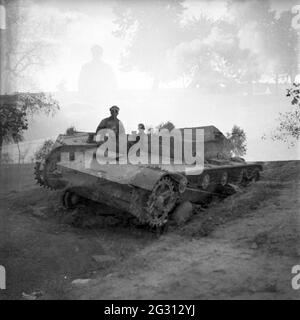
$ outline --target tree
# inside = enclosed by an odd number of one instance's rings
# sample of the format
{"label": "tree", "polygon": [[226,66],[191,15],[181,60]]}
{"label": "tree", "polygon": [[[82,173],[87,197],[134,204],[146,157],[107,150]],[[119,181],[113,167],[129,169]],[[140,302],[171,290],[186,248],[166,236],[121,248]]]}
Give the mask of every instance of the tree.
{"label": "tree", "polygon": [[234,125],[231,131],[231,132],[226,134],[228,141],[228,151],[230,152],[231,156],[239,157],[245,155],[247,150],[246,145],[246,135],[243,129],[236,125]]}
{"label": "tree", "polygon": [[59,104],[52,96],[42,93],[31,94],[29,93],[21,93],[23,94],[8,95],[0,96],[0,162],[1,160],[1,152],[4,141],[5,143],[13,142],[18,144],[23,138],[24,131],[28,129],[28,117],[35,114],[43,113],[47,115],[51,114],[55,114],[58,109],[59,111]]}
{"label": "tree", "polygon": [[28,127],[28,121],[26,117],[26,113],[25,110],[20,109],[16,106],[12,106],[4,104],[0,106],[0,162],[1,164],[2,147],[4,142],[20,142],[24,129],[25,131]]}
{"label": "tree", "polygon": [[168,121],[164,122],[163,122],[157,126],[158,131],[163,130],[161,129],[166,129],[170,131],[172,131],[175,127],[175,126],[172,122]]}
{"label": "tree", "polygon": [[[214,44],[214,49],[216,53],[215,67],[222,76],[223,83],[248,83],[252,84],[252,82],[259,79],[262,72],[260,61],[258,56],[248,48],[244,48],[241,44],[241,40],[239,36],[239,28],[236,23],[225,21],[219,21],[216,25],[216,29],[215,34],[217,34],[217,38]],[[252,87],[249,88],[252,92]]]}
{"label": "tree", "polygon": [[20,165],[22,156],[21,152],[20,145],[19,143],[24,140],[23,133],[21,130],[19,133],[16,133],[12,134],[12,141],[17,145],[18,153],[18,162]]}
{"label": "tree", "polygon": [[234,23],[238,27],[239,47],[243,49],[247,49],[251,52],[252,64],[250,59],[248,63],[251,71],[255,65],[258,72],[255,80],[259,80],[263,74],[273,78],[278,86],[280,78],[285,80],[291,83],[295,81],[295,77],[298,72],[298,42],[299,36],[297,32],[291,25],[293,15],[291,11],[282,11],[279,16],[272,8],[269,1],[251,0],[253,1],[230,1],[228,5],[228,11],[234,18]]}
{"label": "tree", "polygon": [[184,0],[156,0],[139,3],[135,1],[118,1],[114,8],[114,12],[116,16],[115,24],[117,25],[117,30],[113,32],[115,36],[124,39],[128,41],[128,45],[121,59],[121,63],[124,70],[130,70],[135,68],[148,74],[153,77],[153,89],[157,89],[161,81],[167,77],[167,52],[183,40],[183,30],[181,24],[182,15],[185,9],[183,5]]}
{"label": "tree", "polygon": [[279,113],[279,124],[275,131],[272,135],[272,139],[282,141],[288,143],[292,146],[299,140],[300,136],[300,83],[294,83],[291,88],[288,88],[287,95],[291,100],[292,109],[284,113]]}
{"label": "tree", "polygon": [[246,48],[242,48],[240,44],[239,31],[239,27],[237,23],[230,21],[222,20],[224,19],[214,21],[202,14],[199,18],[188,21],[185,29],[189,31],[188,41],[183,42],[176,47],[170,55],[178,72],[178,74],[190,79],[188,87],[193,88],[199,88],[205,91],[212,92],[217,92],[225,87],[227,92],[237,84],[248,82],[252,83],[253,80],[257,80],[260,76],[261,70],[258,56]]}
{"label": "tree", "polygon": [[291,83],[295,82],[295,78],[298,73],[298,48],[299,36],[296,30],[291,26],[291,22],[293,17],[292,12],[288,11],[283,11],[279,18],[274,20],[274,22],[271,26],[272,32],[267,34],[268,40],[265,44],[267,57],[271,58],[273,62],[273,74],[275,78],[277,86],[280,77],[285,77],[287,81],[285,81]]}
{"label": "tree", "polygon": [[30,151],[30,147],[29,145],[24,147],[24,144],[23,144],[21,149],[19,146],[19,163],[24,163],[26,158],[28,155]]}
{"label": "tree", "polygon": [[1,85],[0,92],[7,94],[17,91],[27,90],[34,84],[32,75],[40,71],[52,61],[59,49],[58,42],[59,36],[64,30],[66,23],[64,19],[43,13],[42,17],[34,8],[33,3],[29,0],[3,1],[6,9],[6,29],[1,31]]}

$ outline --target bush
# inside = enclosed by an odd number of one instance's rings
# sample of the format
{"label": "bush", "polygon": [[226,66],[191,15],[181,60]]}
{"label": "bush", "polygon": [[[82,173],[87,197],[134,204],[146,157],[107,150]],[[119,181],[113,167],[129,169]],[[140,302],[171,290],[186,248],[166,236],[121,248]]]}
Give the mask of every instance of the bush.
{"label": "bush", "polygon": [[231,156],[240,157],[246,154],[247,149],[246,146],[246,135],[243,129],[235,125],[234,125],[231,131],[231,132],[226,134],[228,141],[227,147],[229,152]]}

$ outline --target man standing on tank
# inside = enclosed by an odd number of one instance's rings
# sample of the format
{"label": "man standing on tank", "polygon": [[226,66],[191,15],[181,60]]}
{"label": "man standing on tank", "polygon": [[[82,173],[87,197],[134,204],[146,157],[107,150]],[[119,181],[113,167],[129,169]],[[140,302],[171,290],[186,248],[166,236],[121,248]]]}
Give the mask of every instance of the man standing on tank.
{"label": "man standing on tank", "polygon": [[100,130],[103,129],[108,129],[113,130],[117,138],[120,134],[125,134],[125,130],[123,124],[117,117],[119,113],[120,108],[116,106],[112,106],[110,109],[111,116],[106,118],[101,121],[97,128],[96,133]]}

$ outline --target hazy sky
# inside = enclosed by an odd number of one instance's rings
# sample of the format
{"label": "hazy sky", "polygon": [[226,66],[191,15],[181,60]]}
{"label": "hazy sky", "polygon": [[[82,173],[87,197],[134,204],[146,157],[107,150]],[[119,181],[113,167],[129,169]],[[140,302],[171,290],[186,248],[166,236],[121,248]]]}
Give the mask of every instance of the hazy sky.
{"label": "hazy sky", "polygon": [[[43,17],[44,15],[57,17],[56,19],[68,17],[71,21],[67,29],[59,40],[60,42],[60,49],[56,63],[44,70],[43,75],[38,81],[40,89],[48,91],[56,90],[57,86],[61,81],[65,82],[66,86],[69,90],[76,90],[78,78],[81,66],[90,59],[90,47],[95,44],[100,44],[104,49],[104,60],[111,65],[117,76],[120,89],[151,89],[152,79],[146,74],[138,72],[121,72],[119,62],[121,52],[124,50],[126,43],[112,35],[112,31],[116,29],[113,22],[115,18],[112,11],[113,1],[93,1],[45,0],[43,1],[36,1],[36,5],[32,8],[36,15]],[[185,13],[185,18],[196,17],[204,13],[216,19],[227,14],[226,9],[226,1],[202,1],[188,0],[183,4],[186,8]],[[273,8],[279,11],[290,9],[297,2],[293,0],[287,1],[271,0]],[[182,87],[182,79],[164,86],[171,87]]]}
{"label": "hazy sky", "polygon": [[[56,39],[58,46],[57,59],[54,63],[35,75],[39,90],[50,91],[57,91],[57,86],[63,81],[68,90],[76,91],[81,67],[91,59],[90,49],[93,44],[100,44],[104,49],[104,60],[111,65],[117,76],[119,89],[144,89],[149,90],[147,94],[141,95],[133,95],[129,100],[113,101],[121,107],[120,116],[124,123],[127,131],[135,130],[138,123],[143,122],[147,125],[157,125],[162,121],[171,120],[177,127],[191,126],[214,125],[224,132],[229,131],[235,123],[246,130],[248,141],[248,149],[247,158],[251,160],[300,159],[299,148],[295,147],[291,148],[281,142],[263,141],[261,138],[264,133],[269,133],[276,125],[279,112],[284,112],[289,104],[285,97],[273,99],[265,96],[252,98],[228,98],[220,96],[208,98],[202,98],[195,94],[188,92],[179,96],[171,92],[163,100],[151,92],[152,80],[148,75],[140,72],[123,72],[119,70],[119,63],[120,55],[127,43],[113,36],[112,32],[115,28],[112,7],[112,1],[88,1],[46,0],[35,1],[35,5],[31,7],[33,14],[42,19],[46,16],[57,20],[68,18],[70,22],[67,28],[60,37]],[[77,105],[64,104],[59,117],[54,120],[45,120],[43,136],[48,135],[55,135],[64,131],[67,126],[74,125],[80,130],[89,131],[94,131],[101,118],[108,116],[108,105],[97,105],[93,110]],[[225,1],[199,1],[187,0],[184,4],[186,8],[185,18],[190,18],[204,13],[215,19],[227,14]],[[272,1],[272,7],[279,12],[283,10],[290,10],[298,1],[278,1]],[[182,88],[182,80],[167,84],[172,88]]]}

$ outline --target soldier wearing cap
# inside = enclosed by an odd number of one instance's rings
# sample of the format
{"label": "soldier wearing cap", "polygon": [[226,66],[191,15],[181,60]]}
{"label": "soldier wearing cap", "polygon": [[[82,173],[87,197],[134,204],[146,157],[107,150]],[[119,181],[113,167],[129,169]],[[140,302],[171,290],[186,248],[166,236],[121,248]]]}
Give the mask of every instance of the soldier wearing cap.
{"label": "soldier wearing cap", "polygon": [[139,135],[141,135],[145,134],[145,125],[143,123],[139,123],[138,126],[138,131]]}
{"label": "soldier wearing cap", "polygon": [[122,123],[117,117],[119,113],[119,107],[115,106],[112,106],[110,109],[111,115],[110,117],[103,119],[100,123],[97,128],[96,133],[100,130],[103,129],[109,129],[114,131],[116,135],[117,136],[126,132]]}

